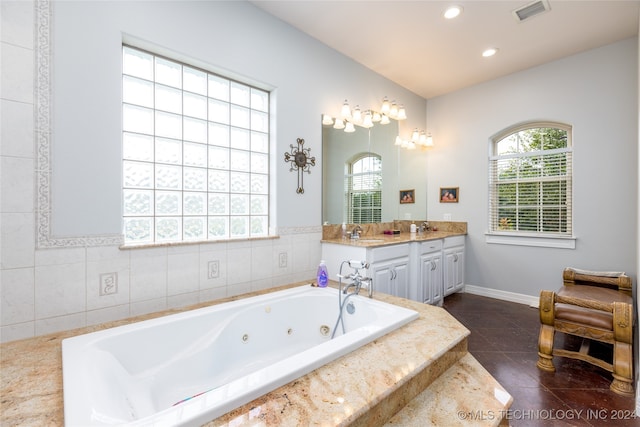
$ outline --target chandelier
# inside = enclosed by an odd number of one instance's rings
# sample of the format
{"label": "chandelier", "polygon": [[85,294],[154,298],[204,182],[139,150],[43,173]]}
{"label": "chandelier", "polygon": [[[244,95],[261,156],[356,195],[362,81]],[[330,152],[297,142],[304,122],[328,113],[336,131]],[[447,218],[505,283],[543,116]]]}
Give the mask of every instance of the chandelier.
{"label": "chandelier", "polygon": [[[390,119],[394,119],[399,121],[407,119],[406,110],[402,104],[398,104],[395,100],[391,101],[385,96],[379,109],[361,109],[358,104],[352,109],[346,99],[340,110],[340,115],[335,118],[327,114],[323,114],[322,124],[348,133],[355,132],[356,125],[366,128],[370,128],[377,124],[384,125],[390,123]],[[419,147],[427,148],[433,146],[433,140],[430,133],[428,134],[423,130],[419,130],[415,128],[410,139],[404,139],[399,136],[396,137],[395,145],[410,150]]]}

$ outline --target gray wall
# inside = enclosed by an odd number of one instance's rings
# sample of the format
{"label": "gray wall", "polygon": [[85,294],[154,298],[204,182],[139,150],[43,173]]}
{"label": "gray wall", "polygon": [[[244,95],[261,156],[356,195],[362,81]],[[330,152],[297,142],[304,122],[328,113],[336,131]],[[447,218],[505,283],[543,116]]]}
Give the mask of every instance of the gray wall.
{"label": "gray wall", "polygon": [[[625,271],[635,279],[637,271],[638,163],[638,107],[637,38],[627,40],[572,56],[443,96],[428,100],[428,122],[432,128],[436,145],[428,159],[429,189],[428,215],[430,219],[438,219],[451,212],[454,220],[468,221],[466,284],[533,296],[538,296],[540,290],[559,287],[562,268],[569,266],[597,270]],[[488,228],[488,157],[490,136],[516,123],[544,119],[567,123],[573,126],[574,166],[574,233],[577,238],[574,250],[489,244],[484,241]],[[460,200],[459,204],[438,204],[437,197],[438,186],[460,186]]]}
{"label": "gray wall", "polygon": [[233,74],[274,90],[274,137],[276,142],[272,157],[275,180],[275,217],[277,226],[317,225],[321,223],[321,167],[315,167],[304,179],[305,195],[296,194],[296,174],[289,172],[289,165],[282,160],[283,154],[300,137],[305,138],[305,147],[311,147],[311,154],[321,163],[321,113],[336,115],[345,98],[363,108],[378,107],[385,95],[405,104],[409,119],[400,126],[424,128],[425,106],[423,99],[394,84],[245,2],[155,2],[125,1],[121,2],[56,2],[54,13],[54,90],[57,95],[54,100],[54,158],[53,231],[60,235],[119,233],[121,225],[120,149],[121,55],[121,39],[151,42],[152,49],[192,60],[207,68]]}
{"label": "gray wall", "polygon": [[[0,85],[2,146],[0,174],[0,341],[7,341],[129,317],[313,278],[321,255],[321,113],[337,115],[345,98],[368,109],[378,105],[385,96],[403,102],[410,118],[401,124],[400,132],[407,137],[413,127],[424,128],[426,101],[245,2],[185,1],[52,2],[50,14],[45,3],[26,1],[1,1],[2,72]],[[122,250],[114,242],[121,232],[121,100],[121,46],[123,39],[136,41],[144,47],[192,61],[199,65],[273,89],[272,214],[271,228],[279,235],[276,239],[195,244],[183,246]],[[319,162],[305,178],[305,195],[296,194],[296,173],[290,173],[283,154],[301,136]],[[106,296],[99,296],[99,277],[105,273],[117,275],[118,293]],[[34,83],[51,80],[51,107],[39,95]],[[40,120],[47,111],[53,132],[49,137],[46,122]],[[217,277],[208,276],[211,261],[219,267]],[[50,163],[39,163],[50,155]],[[43,239],[48,244],[36,247]]]}

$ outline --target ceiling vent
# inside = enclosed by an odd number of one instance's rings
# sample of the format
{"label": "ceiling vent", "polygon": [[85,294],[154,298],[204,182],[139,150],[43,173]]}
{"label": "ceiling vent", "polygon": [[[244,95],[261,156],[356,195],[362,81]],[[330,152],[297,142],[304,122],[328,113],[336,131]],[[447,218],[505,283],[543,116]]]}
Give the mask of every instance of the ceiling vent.
{"label": "ceiling vent", "polygon": [[514,17],[520,22],[522,22],[547,11],[551,9],[547,0],[538,0],[517,9],[513,11]]}

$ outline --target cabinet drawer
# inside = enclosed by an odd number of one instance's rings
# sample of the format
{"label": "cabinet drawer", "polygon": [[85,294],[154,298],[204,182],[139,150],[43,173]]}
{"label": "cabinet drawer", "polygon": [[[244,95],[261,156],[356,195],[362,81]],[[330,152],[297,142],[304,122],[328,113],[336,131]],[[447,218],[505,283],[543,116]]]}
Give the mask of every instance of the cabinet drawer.
{"label": "cabinet drawer", "polygon": [[452,247],[457,246],[464,246],[465,242],[465,235],[462,235],[458,236],[446,237],[444,240],[444,248]]}
{"label": "cabinet drawer", "polygon": [[373,263],[396,258],[409,256],[409,244],[400,244],[398,245],[394,245],[381,247],[370,249],[367,255],[367,261],[372,264]]}
{"label": "cabinet drawer", "polygon": [[443,248],[443,243],[441,239],[436,240],[428,241],[427,241],[420,243],[419,252],[420,254],[434,252],[439,251]]}

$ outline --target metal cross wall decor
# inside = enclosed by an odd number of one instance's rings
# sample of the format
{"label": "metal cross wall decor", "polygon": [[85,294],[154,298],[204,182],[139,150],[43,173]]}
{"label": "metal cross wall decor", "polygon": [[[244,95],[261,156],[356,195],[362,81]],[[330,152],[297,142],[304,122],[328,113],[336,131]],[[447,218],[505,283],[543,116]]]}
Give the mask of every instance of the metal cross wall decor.
{"label": "metal cross wall decor", "polygon": [[291,151],[283,153],[285,162],[291,162],[290,172],[297,170],[298,174],[298,187],[295,193],[304,194],[303,181],[303,173],[306,172],[310,174],[310,167],[315,165],[315,157],[309,157],[311,148],[303,148],[305,140],[301,138],[297,138],[297,142],[298,146],[296,147],[292,144],[290,144]]}

